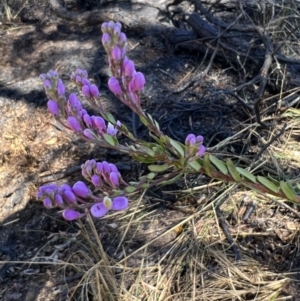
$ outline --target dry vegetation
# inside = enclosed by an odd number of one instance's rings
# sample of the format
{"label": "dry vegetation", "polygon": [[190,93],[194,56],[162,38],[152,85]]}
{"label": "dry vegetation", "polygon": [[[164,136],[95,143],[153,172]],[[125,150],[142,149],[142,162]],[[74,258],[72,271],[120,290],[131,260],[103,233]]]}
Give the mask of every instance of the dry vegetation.
{"label": "dry vegetation", "polygon": [[[21,262],[33,271],[36,264],[47,266],[50,284],[45,283],[35,300],[48,300],[109,301],[141,300],[145,301],[220,300],[224,301],[235,300],[300,300],[299,272],[300,268],[300,209],[289,202],[249,191],[236,185],[194,177],[188,177],[179,184],[180,190],[164,189],[131,196],[131,205],[128,211],[109,215],[98,222],[90,219],[69,225],[69,232],[45,233],[47,241],[30,259]],[[54,174],[66,166],[72,166],[85,153],[92,153],[94,147],[82,146],[77,151],[73,147],[74,137],[66,138],[65,134],[53,127],[45,111],[21,102],[9,102],[5,100],[0,107],[2,118],[0,122],[2,129],[0,159],[0,187],[3,192],[13,180],[22,200],[16,201],[20,209],[24,208],[45,173]],[[271,176],[277,179],[290,179],[300,189],[300,110],[293,98],[294,106],[276,115],[278,125],[262,130],[257,123],[243,122],[242,128],[231,137],[210,146],[209,150],[222,157],[231,156],[239,165],[250,166],[252,172]],[[292,0],[285,4],[287,9],[281,9],[282,15],[276,15],[277,22],[271,29],[274,40],[285,41],[281,52],[299,60],[299,47],[296,41],[299,37],[298,20],[300,16]],[[268,98],[283,101],[296,94],[297,90],[284,90],[288,84],[283,70],[279,75],[282,87]],[[0,21],[6,25],[14,22],[19,12],[11,9],[8,0],[0,4]],[[261,4],[257,2],[257,14],[251,16],[253,23],[266,26],[272,17],[272,9],[262,15]],[[249,142],[252,155],[235,153],[232,149],[238,139]],[[69,250],[60,257],[55,252],[51,256],[40,258],[46,248],[53,250]],[[67,296],[63,300],[55,290],[60,284],[67,288]],[[262,106],[261,114],[276,105],[267,101]],[[229,241],[221,223],[226,224],[233,240]],[[274,141],[274,136],[280,132],[285,122],[287,125],[283,134]],[[210,78],[217,78],[218,71],[216,66],[210,73]],[[290,24],[291,6],[297,23]],[[245,218],[245,214],[251,205],[255,208],[254,212]],[[260,145],[269,145],[262,153]],[[7,212],[2,208],[3,219],[7,217]],[[5,285],[0,292],[0,298],[6,290]],[[250,144],[254,137],[257,145]],[[268,115],[268,119],[274,119],[274,115]],[[252,154],[259,153],[258,158]],[[56,219],[57,214],[50,217]],[[32,122],[26,123],[29,118]]]}

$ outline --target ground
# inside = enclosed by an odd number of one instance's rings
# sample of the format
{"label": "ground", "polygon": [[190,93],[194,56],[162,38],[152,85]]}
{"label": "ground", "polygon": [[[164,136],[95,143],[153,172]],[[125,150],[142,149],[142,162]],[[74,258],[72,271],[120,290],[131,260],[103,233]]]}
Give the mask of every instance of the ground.
{"label": "ground", "polygon": [[[1,7],[0,44],[1,69],[0,76],[1,149],[0,159],[0,299],[5,301],[20,300],[215,300],[300,300],[299,273],[300,268],[299,241],[299,225],[300,211],[296,205],[229,184],[211,180],[203,175],[190,175],[174,184],[161,188],[151,189],[142,195],[132,195],[129,210],[93,221],[85,219],[79,222],[65,222],[57,210],[47,210],[36,200],[35,193],[39,186],[47,182],[73,183],[81,178],[80,165],[88,159],[106,160],[117,164],[125,180],[135,180],[146,171],[147,167],[115,152],[90,145],[58,127],[46,109],[47,98],[38,75],[54,69],[59,72],[69,91],[76,91],[69,81],[69,74],[77,68],[88,69],[90,79],[99,86],[104,107],[135,131],[139,138],[149,139],[146,129],[136,121],[129,109],[123,105],[108,91],[107,84],[109,73],[106,54],[101,44],[101,24],[81,26],[59,17],[52,11],[49,3],[32,0],[18,2],[9,0]],[[249,120],[250,112],[229,95],[218,93],[219,89],[231,89],[240,84],[240,78],[234,71],[224,67],[223,61],[216,61],[202,83],[178,93],[177,89],[195,72],[205,69],[209,61],[202,62],[203,54],[178,49],[164,36],[155,35],[155,30],[149,26],[149,30],[139,30],[129,27],[125,30],[128,37],[128,56],[135,61],[138,70],[145,74],[147,83],[143,97],[143,108],[159,122],[163,131],[172,138],[183,141],[190,132],[203,135],[208,150],[218,156],[230,157],[241,165],[250,165],[254,158],[262,164],[256,167],[259,172],[292,180],[296,183],[300,173],[299,138],[299,114],[296,109],[279,116],[277,126],[265,129]],[[225,195],[225,202],[221,207],[223,219],[234,241],[229,241],[213,206],[217,201],[224,201]],[[273,141],[269,151],[256,158],[262,146],[279,133],[286,121],[288,125],[286,132]],[[71,11],[80,14],[91,8],[76,6],[66,6]]]}

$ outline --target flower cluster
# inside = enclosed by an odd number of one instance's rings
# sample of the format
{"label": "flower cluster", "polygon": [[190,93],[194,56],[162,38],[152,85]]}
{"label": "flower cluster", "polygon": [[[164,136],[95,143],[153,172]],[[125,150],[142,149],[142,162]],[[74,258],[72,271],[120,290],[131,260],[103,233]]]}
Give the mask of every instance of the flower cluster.
{"label": "flower cluster", "polygon": [[188,158],[198,158],[202,157],[205,153],[206,149],[203,145],[204,138],[200,135],[196,136],[194,134],[190,134],[186,137],[185,142],[185,147],[186,145],[185,152],[185,157]]}
{"label": "flower cluster", "polygon": [[101,162],[97,162],[94,160],[89,160],[81,166],[82,170],[82,174],[85,179],[90,182],[96,187],[107,193],[112,189],[118,189],[121,184],[127,186],[126,182],[122,178],[120,173],[115,164],[109,163],[105,161]]}
{"label": "flower cluster", "polygon": [[[72,220],[80,218],[84,216],[89,212],[95,217],[102,217],[110,210],[125,210],[128,206],[128,199],[122,195],[117,195],[120,191],[113,190],[120,187],[120,183],[127,185],[122,178],[116,166],[105,161],[101,162],[97,162],[94,160],[90,160],[82,165],[82,173],[86,179],[90,181],[98,190],[102,191],[105,196],[101,197],[94,195],[85,183],[81,181],[76,182],[72,187],[66,184],[60,186],[56,184],[47,184],[40,187],[37,193],[37,198],[43,201],[45,207],[48,208],[58,207],[64,209],[62,213],[63,217],[67,220]],[[114,195],[115,197],[111,198],[107,195]]]}
{"label": "flower cluster", "polygon": [[[62,81],[59,77],[56,71],[51,71],[46,74],[41,74],[40,77],[43,81],[43,84],[49,99],[47,105],[50,112],[61,124],[76,133],[90,140],[103,140],[104,133],[111,136],[116,136],[121,125],[120,121],[117,121],[115,125],[109,122],[107,125],[104,119],[99,116],[90,116],[85,108],[83,108],[82,103],[75,93],[71,93],[67,100],[65,94],[65,87]],[[73,79],[81,89],[84,96],[88,99],[98,98],[100,94],[98,88],[87,79],[88,73],[84,70],[78,69],[71,75],[71,79]],[[61,118],[64,117],[65,121]]]}
{"label": "flower cluster", "polygon": [[134,62],[128,59],[126,55],[126,49],[127,37],[121,30],[121,24],[118,22],[109,21],[102,24],[102,33],[103,31],[102,42],[104,47],[108,55],[109,66],[113,76],[109,79],[108,84],[109,89],[124,103],[130,107],[135,111],[141,111],[140,104],[140,96],[145,84],[145,78],[142,72],[136,72]]}

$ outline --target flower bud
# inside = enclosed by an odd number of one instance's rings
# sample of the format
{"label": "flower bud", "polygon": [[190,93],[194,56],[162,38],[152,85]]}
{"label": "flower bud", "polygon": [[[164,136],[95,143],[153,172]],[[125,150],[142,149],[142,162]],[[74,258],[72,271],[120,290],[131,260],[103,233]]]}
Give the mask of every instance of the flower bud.
{"label": "flower bud", "polygon": [[206,148],[202,145],[200,145],[196,154],[197,157],[201,157],[205,154]]}
{"label": "flower bud", "polygon": [[121,48],[123,48],[126,44],[127,38],[125,34],[126,33],[121,32],[119,36],[118,43]]}
{"label": "flower bud", "polygon": [[185,145],[188,146],[194,145],[196,142],[196,136],[194,134],[190,134],[186,137],[185,141]]}
{"label": "flower bud", "polygon": [[104,174],[109,175],[111,171],[111,169],[109,163],[105,161],[103,161],[102,164],[102,174]]}
{"label": "flower bud", "polygon": [[119,187],[119,173],[113,172],[111,172],[109,176],[110,182],[113,188],[115,188]]}
{"label": "flower bud", "polygon": [[90,88],[89,86],[91,96],[95,97],[95,98],[99,96],[100,95],[98,87],[96,85],[92,84],[91,86],[90,84]]}
{"label": "flower bud", "polygon": [[99,176],[98,175],[94,175],[91,177],[91,181],[94,186],[97,187],[101,186],[101,180]]}
{"label": "flower bud", "polygon": [[49,112],[55,116],[59,116],[59,108],[57,102],[54,100],[49,100],[47,103],[47,107]]}
{"label": "flower bud", "polygon": [[133,76],[131,81],[130,82],[129,87],[131,91],[141,92],[143,90],[145,83],[145,78],[142,72],[136,72]]}
{"label": "flower bud", "polygon": [[96,140],[95,135],[93,131],[94,130],[89,129],[85,129],[83,132],[84,136],[89,139],[92,140]]}
{"label": "flower bud", "polygon": [[106,125],[104,119],[102,117],[98,116],[92,116],[92,121],[95,126],[96,126],[100,133],[102,133],[105,128],[106,130]]}
{"label": "flower bud", "polygon": [[82,83],[82,79],[81,76],[77,75],[75,78],[76,83],[82,84],[80,83]]}
{"label": "flower bud", "polygon": [[91,118],[89,114],[84,114],[83,117],[83,119],[87,127],[90,127],[88,128],[92,127],[92,122]]}
{"label": "flower bud", "polygon": [[107,46],[109,46],[111,43],[111,38],[110,34],[106,32],[106,34],[105,32],[102,36],[102,43],[104,47]]}
{"label": "flower bud", "polygon": [[90,87],[87,85],[83,85],[82,90],[83,95],[88,98],[91,96],[90,93]]}
{"label": "flower bud", "polygon": [[65,205],[64,204],[64,202],[62,196],[60,194],[56,194],[54,198],[55,203],[59,206]]}
{"label": "flower bud", "polygon": [[67,189],[63,191],[63,195],[67,202],[71,203],[72,204],[76,202],[76,197],[72,190],[71,189]]}
{"label": "flower bud", "polygon": [[123,75],[131,78],[134,74],[136,72],[135,69],[134,62],[132,60],[126,59],[123,61],[122,68],[122,73]]}
{"label": "flower bud", "polygon": [[47,75],[51,78],[58,78],[58,73],[54,70],[50,70]]}
{"label": "flower bud", "polygon": [[82,80],[82,84],[85,85],[86,85],[90,86],[90,82],[87,78],[83,78]]}
{"label": "flower bud", "polygon": [[72,190],[77,196],[85,198],[91,195],[91,191],[90,190],[83,181],[78,181],[73,185]]}
{"label": "flower bud", "polygon": [[101,162],[97,162],[96,167],[96,173],[99,175],[101,175],[103,170],[102,163]]}
{"label": "flower bud", "polygon": [[75,133],[82,132],[82,129],[80,124],[77,119],[73,116],[69,116],[67,119],[67,123],[70,129],[74,131]]}
{"label": "flower bud", "polygon": [[103,31],[101,32],[106,33],[108,29],[108,22],[104,22],[103,24],[102,22],[101,29]]}
{"label": "flower bud", "polygon": [[43,84],[45,89],[48,90],[52,88],[52,85],[50,80],[46,79]]}
{"label": "flower bud", "polygon": [[65,209],[62,213],[63,218],[69,221],[75,220],[81,217],[83,217],[81,216],[83,215],[78,212],[74,210],[70,209]]}
{"label": "flower bud", "polygon": [[203,143],[204,140],[203,136],[199,135],[196,137],[196,142],[199,143]]}
{"label": "flower bud", "polygon": [[65,87],[61,79],[58,79],[57,86],[57,92],[59,96],[64,96],[65,94]]}
{"label": "flower bud", "polygon": [[44,206],[48,209],[52,208],[53,207],[52,200],[49,198],[45,198],[43,202]]}
{"label": "flower bud", "polygon": [[113,48],[111,52],[112,59],[116,61],[120,61],[121,59],[121,51],[119,47],[117,46],[113,47]]}
{"label": "flower bud", "polygon": [[122,95],[122,90],[119,82],[117,78],[113,77],[111,77],[108,82],[108,86],[111,92],[115,94],[116,95],[120,95],[118,96]]}

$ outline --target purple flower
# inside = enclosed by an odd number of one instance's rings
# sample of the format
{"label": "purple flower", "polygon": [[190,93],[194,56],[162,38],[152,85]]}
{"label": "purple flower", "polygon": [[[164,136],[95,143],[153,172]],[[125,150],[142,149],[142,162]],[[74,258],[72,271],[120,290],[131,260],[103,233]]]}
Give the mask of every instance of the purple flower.
{"label": "purple flower", "polygon": [[82,80],[82,84],[85,85],[86,85],[90,86],[90,82],[87,78],[83,78]]}
{"label": "purple flower", "polygon": [[89,139],[91,140],[95,140],[96,139],[95,137],[95,133],[94,135],[93,130],[89,129],[85,129],[83,132],[84,136]]}
{"label": "purple flower", "polygon": [[94,186],[97,187],[101,186],[101,180],[99,176],[98,175],[94,175],[91,177],[91,181]]}
{"label": "purple flower", "polygon": [[103,174],[110,175],[108,174],[112,171],[111,170],[109,163],[105,161],[103,161],[102,164],[102,174],[105,173]]}
{"label": "purple flower", "polygon": [[196,137],[196,142],[199,143],[203,143],[204,140],[203,136],[199,135]]}
{"label": "purple flower", "polygon": [[101,29],[104,34],[108,29],[108,22],[104,22],[103,24],[102,22]]}
{"label": "purple flower", "polygon": [[123,196],[118,196],[113,199],[113,202],[112,209],[118,211],[118,210],[122,210],[127,209],[129,204],[127,203],[129,203],[127,198]]}
{"label": "purple flower", "polygon": [[97,86],[93,84],[91,84],[90,87],[89,86],[91,96],[95,97],[95,98],[99,96],[100,95],[99,90]]}
{"label": "purple flower", "polygon": [[83,95],[88,98],[90,97],[90,87],[87,85],[83,85],[82,90]]}
{"label": "purple flower", "polygon": [[96,167],[96,173],[99,175],[101,175],[103,170],[102,163],[101,162],[97,162]]}
{"label": "purple flower", "polygon": [[123,75],[124,75],[128,77],[132,77],[136,71],[135,70],[134,62],[128,59],[127,59],[123,61],[122,67]]}
{"label": "purple flower", "polygon": [[129,87],[131,91],[140,92],[143,90],[145,83],[145,78],[142,72],[136,72],[133,76],[131,81],[130,82]]}
{"label": "purple flower", "polygon": [[112,55],[113,60],[118,61],[121,59],[121,51],[119,47],[117,46],[116,46],[112,49],[111,53],[111,57]]}
{"label": "purple flower", "polygon": [[115,172],[111,172],[109,176],[110,182],[113,188],[117,188],[119,185],[119,173]]}
{"label": "purple flower", "polygon": [[91,119],[92,117],[92,121],[93,123],[99,131],[100,133],[104,131],[103,130],[107,129],[106,128],[106,125],[104,119],[102,117],[98,116],[92,116]]}
{"label": "purple flower", "polygon": [[78,110],[78,111],[82,110],[82,105],[80,101],[77,97],[75,93],[71,93],[69,96],[69,106],[72,108],[74,108]]}
{"label": "purple flower", "polygon": [[65,205],[64,204],[64,202],[62,196],[60,194],[56,194],[54,198],[55,203],[59,206]]}
{"label": "purple flower", "polygon": [[205,154],[206,148],[202,145],[200,145],[196,154],[197,157],[201,157]]}
{"label": "purple flower", "polygon": [[54,70],[50,70],[47,75],[52,78],[57,78],[58,77],[58,73]]}
{"label": "purple flower", "polygon": [[185,145],[190,146],[190,145],[194,145],[196,142],[196,136],[194,134],[190,134],[186,137],[185,141]]}
{"label": "purple flower", "polygon": [[112,93],[113,93],[117,95],[122,95],[122,90],[119,82],[117,78],[113,77],[111,77],[108,82],[108,86]]}
{"label": "purple flower", "polygon": [[83,217],[81,216],[83,215],[78,212],[74,210],[70,209],[65,209],[62,213],[63,218],[69,221],[75,220],[81,217]]}
{"label": "purple flower", "polygon": [[125,34],[126,33],[121,32],[119,36],[119,38],[118,42],[120,46],[121,47],[125,46],[127,38]]}
{"label": "purple flower", "polygon": [[109,163],[110,171],[111,172],[115,172],[119,173],[117,166],[115,164]]}
{"label": "purple flower", "polygon": [[83,117],[83,119],[87,127],[91,128],[92,126],[92,122],[91,118],[89,114],[84,114]]}
{"label": "purple flower", "polygon": [[77,133],[80,132],[82,132],[82,129],[80,124],[77,119],[73,116],[69,116],[67,119],[67,123],[70,129]]}
{"label": "purple flower", "polygon": [[46,79],[43,84],[45,89],[48,90],[52,88],[52,86],[50,80]]}
{"label": "purple flower", "polygon": [[93,205],[90,210],[91,214],[95,217],[99,218],[104,216],[109,210],[103,203],[96,203],[98,204]]}
{"label": "purple flower", "polygon": [[63,195],[66,201],[72,204],[76,202],[76,197],[72,190],[71,189],[67,189],[63,191]]}
{"label": "purple flower", "polygon": [[81,76],[77,75],[75,78],[76,83],[80,83],[81,85],[82,81],[82,80]]}
{"label": "purple flower", "polygon": [[65,87],[61,79],[58,79],[57,86],[57,92],[59,96],[63,96],[65,93]]}
{"label": "purple flower", "polygon": [[52,202],[50,198],[45,198],[43,202],[44,206],[48,209],[52,208],[53,206]]}
{"label": "purple flower", "polygon": [[83,181],[78,181],[73,185],[72,190],[77,196],[85,198],[91,195],[91,191],[90,190]]}
{"label": "purple flower", "polygon": [[112,136],[116,136],[116,135],[118,131],[119,130],[115,129],[113,125],[109,122],[107,126],[106,132],[107,134]]}
{"label": "purple flower", "polygon": [[50,99],[47,103],[48,110],[51,111],[49,112],[55,116],[59,116],[59,109],[58,105],[56,101],[51,99],[51,101]]}
{"label": "purple flower", "polygon": [[106,32],[106,33],[103,34],[102,39],[102,43],[105,47],[106,46],[111,44],[111,38],[110,34]]}
{"label": "purple flower", "polygon": [[113,34],[115,37],[119,37],[119,36],[121,32],[121,26],[120,26],[116,24],[115,25],[113,29]]}

